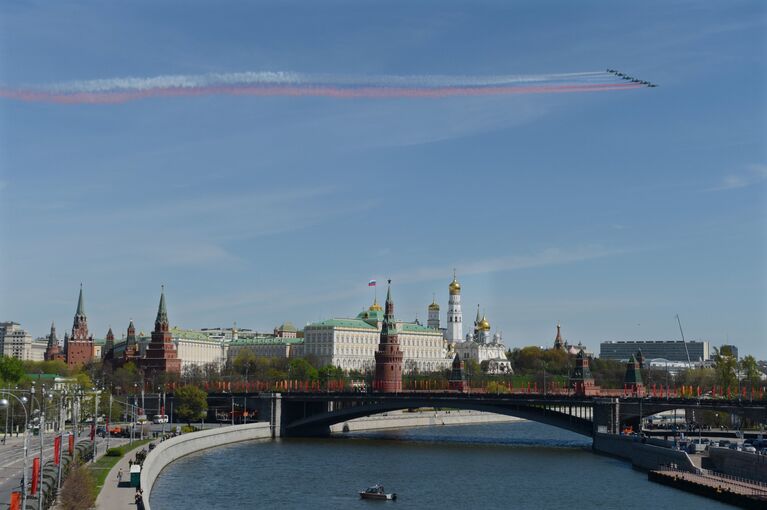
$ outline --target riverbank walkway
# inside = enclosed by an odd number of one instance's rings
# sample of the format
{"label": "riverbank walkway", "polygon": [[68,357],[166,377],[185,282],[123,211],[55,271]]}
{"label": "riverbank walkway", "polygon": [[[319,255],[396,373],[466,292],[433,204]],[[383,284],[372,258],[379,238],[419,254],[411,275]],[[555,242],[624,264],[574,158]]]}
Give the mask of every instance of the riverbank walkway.
{"label": "riverbank walkway", "polygon": [[[95,510],[108,510],[130,508],[135,508],[135,488],[130,486],[130,471],[129,460],[134,459],[137,452],[147,447],[146,443],[141,445],[127,452],[111,469],[106,478],[103,486],[96,500]],[[117,476],[120,469],[122,469],[122,483],[118,484]],[[148,494],[144,494],[144,499],[148,498]]]}
{"label": "riverbank walkway", "polygon": [[658,470],[653,470],[648,473],[648,479],[652,481],[702,495],[746,508],[767,508],[767,484],[752,480],[727,475],[707,470],[701,470],[697,473],[689,472],[671,467],[665,467]]}

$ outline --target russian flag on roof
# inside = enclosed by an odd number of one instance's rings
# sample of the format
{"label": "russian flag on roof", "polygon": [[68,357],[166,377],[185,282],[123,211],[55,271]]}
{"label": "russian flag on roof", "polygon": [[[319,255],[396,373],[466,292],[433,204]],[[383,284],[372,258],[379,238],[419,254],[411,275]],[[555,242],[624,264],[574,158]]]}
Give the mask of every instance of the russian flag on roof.
{"label": "russian flag on roof", "polygon": [[372,280],[370,280],[368,284],[369,287],[376,286],[376,280],[374,279]]}

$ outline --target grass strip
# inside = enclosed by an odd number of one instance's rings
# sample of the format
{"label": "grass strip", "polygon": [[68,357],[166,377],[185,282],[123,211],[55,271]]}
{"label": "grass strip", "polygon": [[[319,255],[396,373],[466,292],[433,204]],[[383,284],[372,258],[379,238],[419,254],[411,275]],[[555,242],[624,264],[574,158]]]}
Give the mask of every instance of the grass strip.
{"label": "grass strip", "polygon": [[[101,490],[110,471],[128,452],[145,444],[152,442],[155,439],[146,439],[144,440],[134,440],[133,444],[126,444],[119,447],[108,449],[118,451],[121,455],[104,455],[94,463],[88,466],[95,483],[97,491]],[[124,473],[124,476],[130,477],[129,474]]]}

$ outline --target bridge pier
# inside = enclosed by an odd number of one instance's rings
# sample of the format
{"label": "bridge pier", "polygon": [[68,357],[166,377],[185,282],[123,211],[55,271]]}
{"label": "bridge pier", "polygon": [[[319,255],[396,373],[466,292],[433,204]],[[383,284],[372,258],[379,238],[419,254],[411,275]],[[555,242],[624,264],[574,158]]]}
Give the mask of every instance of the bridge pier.
{"label": "bridge pier", "polygon": [[611,398],[609,399],[598,399],[593,406],[592,416],[593,424],[593,433],[607,433],[616,434],[620,432],[620,403],[618,398]]}

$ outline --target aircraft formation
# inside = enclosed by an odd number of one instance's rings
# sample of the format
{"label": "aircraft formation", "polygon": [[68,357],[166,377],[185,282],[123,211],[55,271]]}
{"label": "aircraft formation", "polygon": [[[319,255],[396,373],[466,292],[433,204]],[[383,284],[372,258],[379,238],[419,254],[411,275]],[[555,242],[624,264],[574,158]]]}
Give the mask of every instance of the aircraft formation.
{"label": "aircraft formation", "polygon": [[648,87],[653,88],[657,87],[659,85],[644,80],[640,80],[614,69],[606,69],[607,72],[612,74],[630,82],[645,85]]}

